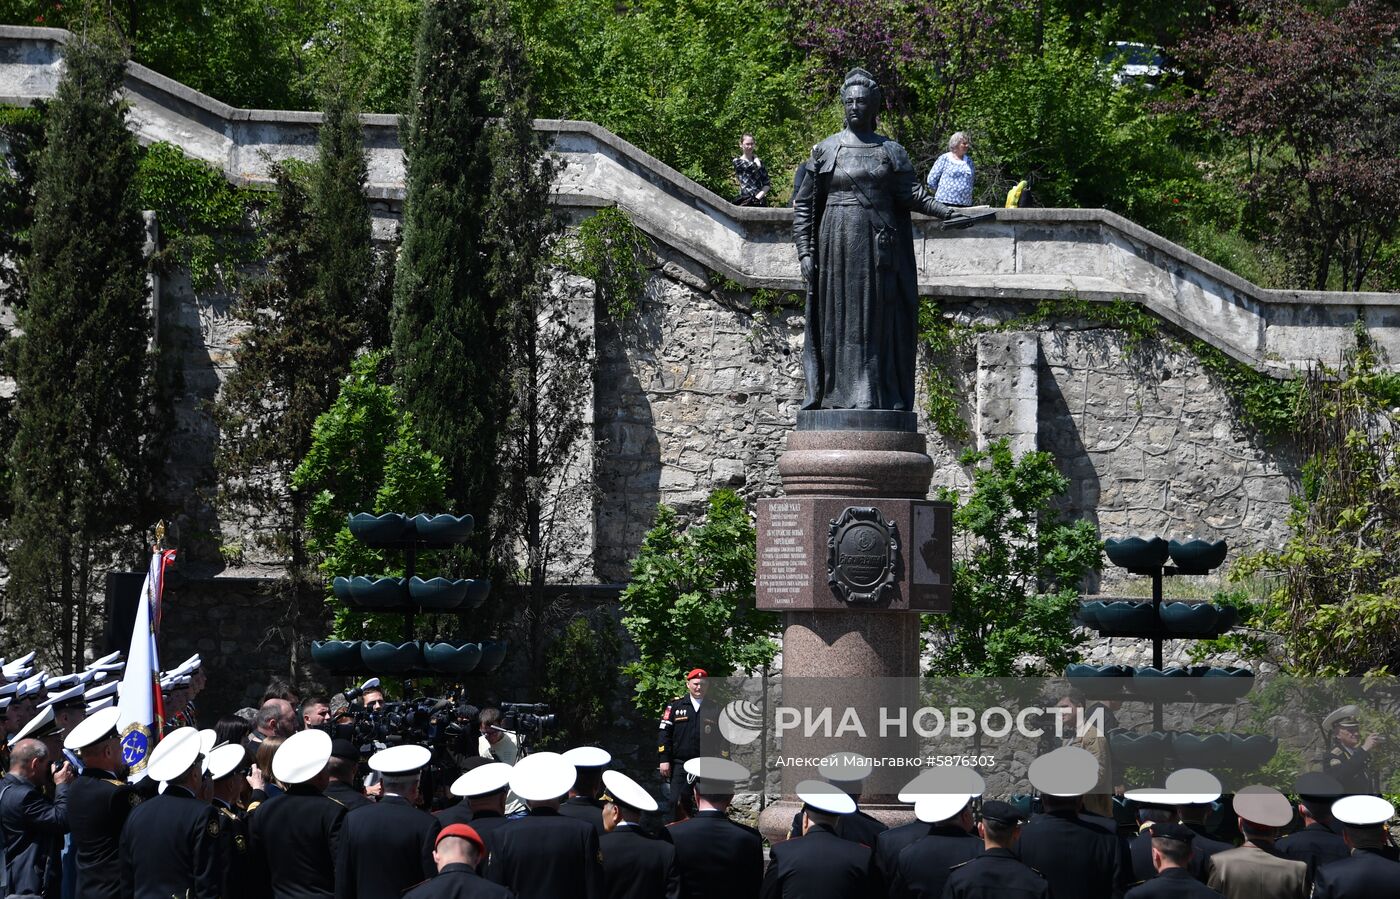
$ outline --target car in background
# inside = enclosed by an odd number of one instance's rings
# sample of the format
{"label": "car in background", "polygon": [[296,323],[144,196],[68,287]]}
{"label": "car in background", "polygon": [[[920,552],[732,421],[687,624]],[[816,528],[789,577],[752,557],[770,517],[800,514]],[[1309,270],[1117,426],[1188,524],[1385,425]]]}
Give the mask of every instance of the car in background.
{"label": "car in background", "polygon": [[1156,87],[1168,77],[1182,78],[1183,71],[1175,67],[1162,48],[1142,43],[1119,41],[1110,43],[1101,62],[1110,70],[1113,83],[1118,86],[1135,85],[1151,89]]}

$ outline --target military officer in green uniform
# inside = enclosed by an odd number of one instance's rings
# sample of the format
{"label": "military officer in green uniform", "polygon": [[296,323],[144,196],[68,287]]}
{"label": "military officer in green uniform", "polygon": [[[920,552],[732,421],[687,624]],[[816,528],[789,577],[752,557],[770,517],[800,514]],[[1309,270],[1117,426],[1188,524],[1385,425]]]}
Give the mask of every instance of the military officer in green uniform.
{"label": "military officer in green uniform", "polygon": [[1362,737],[1359,718],[1360,711],[1356,705],[1346,705],[1330,713],[1323,721],[1323,730],[1330,734],[1331,746],[1323,760],[1323,772],[1338,780],[1347,793],[1379,793],[1379,778],[1371,763],[1371,754],[1382,738],[1375,733]]}

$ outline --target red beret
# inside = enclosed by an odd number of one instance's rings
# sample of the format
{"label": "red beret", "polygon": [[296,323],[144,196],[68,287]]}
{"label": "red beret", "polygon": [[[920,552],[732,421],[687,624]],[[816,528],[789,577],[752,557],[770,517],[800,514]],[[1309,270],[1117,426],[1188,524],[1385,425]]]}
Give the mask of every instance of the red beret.
{"label": "red beret", "polygon": [[704,669],[696,668],[691,670],[685,675],[685,679],[688,680],[698,677],[708,677],[707,673]]}
{"label": "red beret", "polygon": [[434,848],[446,837],[456,837],[464,839],[476,846],[479,855],[485,855],[486,849],[484,842],[476,830],[468,825],[464,824],[452,824],[440,830],[435,839]]}

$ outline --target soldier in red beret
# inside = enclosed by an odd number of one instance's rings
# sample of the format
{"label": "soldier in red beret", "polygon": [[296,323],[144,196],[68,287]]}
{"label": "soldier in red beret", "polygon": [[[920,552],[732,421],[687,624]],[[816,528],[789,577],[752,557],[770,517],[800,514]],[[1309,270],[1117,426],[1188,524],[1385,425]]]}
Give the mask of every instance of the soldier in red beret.
{"label": "soldier in red beret", "polygon": [[717,713],[704,701],[708,675],[704,669],[695,668],[686,673],[687,695],[673,700],[666,705],[661,717],[659,729],[659,770],[663,783],[669,783],[669,798],[672,821],[684,820],[693,813],[693,791],[684,770],[684,762],[702,755],[701,736],[707,729],[713,731],[717,724]]}
{"label": "soldier in red beret", "polygon": [[487,854],[486,846],[477,831],[467,824],[451,824],[437,833],[433,856],[439,874],[404,894],[405,899],[513,899],[514,894],[506,888],[476,874],[476,866],[485,861]]}

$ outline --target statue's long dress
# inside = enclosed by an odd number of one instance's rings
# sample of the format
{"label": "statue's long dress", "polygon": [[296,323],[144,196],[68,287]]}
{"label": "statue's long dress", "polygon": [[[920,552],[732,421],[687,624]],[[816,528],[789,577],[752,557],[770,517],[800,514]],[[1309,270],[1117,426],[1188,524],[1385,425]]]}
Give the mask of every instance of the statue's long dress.
{"label": "statue's long dress", "polygon": [[[864,143],[845,131],[814,147],[812,166],[818,177],[797,196],[794,225],[800,253],[811,236],[813,218],[818,222],[813,249],[819,272],[807,328],[808,348],[815,348],[814,368],[819,380],[817,391],[808,385],[808,408],[914,410],[915,349],[917,336],[918,296],[909,210],[914,209],[945,218],[948,212],[920,186],[904,150],[895,142]],[[876,245],[884,232],[885,252]]]}

